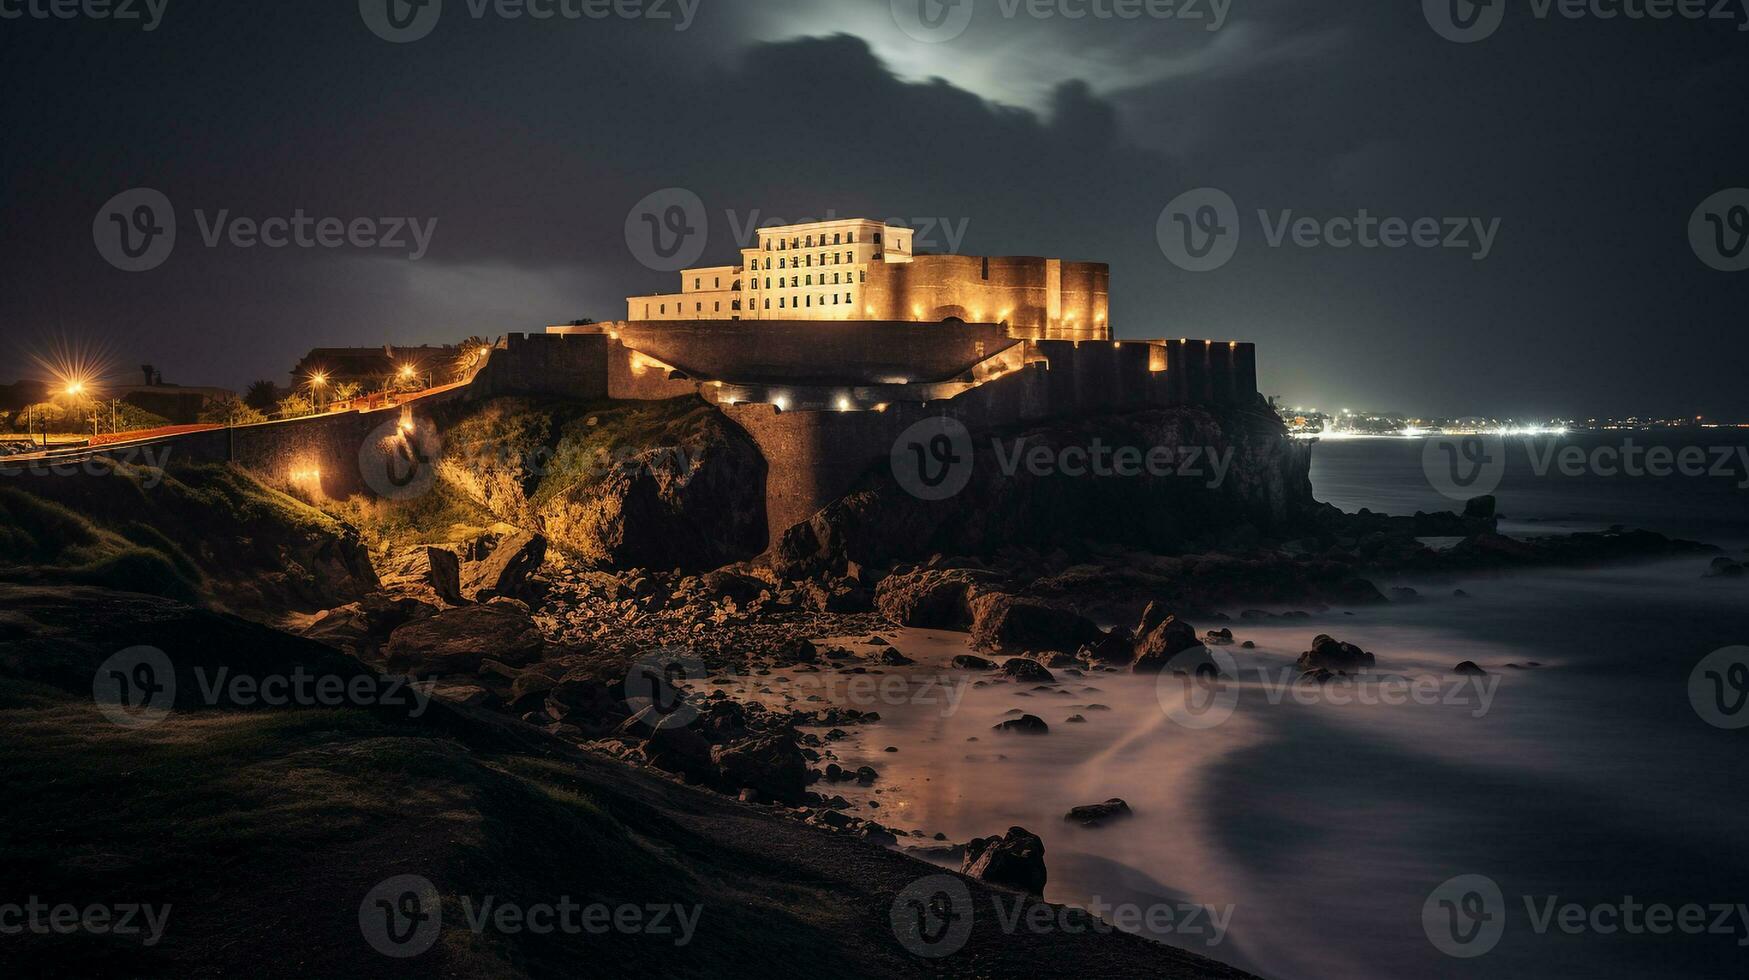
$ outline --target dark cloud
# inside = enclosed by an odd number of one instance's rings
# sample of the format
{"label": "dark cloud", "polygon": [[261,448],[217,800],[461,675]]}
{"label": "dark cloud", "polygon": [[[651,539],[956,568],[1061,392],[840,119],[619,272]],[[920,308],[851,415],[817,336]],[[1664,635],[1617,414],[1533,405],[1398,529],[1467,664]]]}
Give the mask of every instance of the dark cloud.
{"label": "dark cloud", "polygon": [[[1102,259],[1113,264],[1113,324],[1126,336],[1204,336],[1258,340],[1265,386],[1294,400],[1456,413],[1704,412],[1749,417],[1740,371],[1749,276],[1708,271],[1687,248],[1686,217],[1705,196],[1744,178],[1743,35],[1719,24],[1514,22],[1483,45],[1451,45],[1427,28],[1418,5],[1236,4],[1217,33],[1178,24],[1012,19],[987,2],[961,38],[926,46],[902,35],[881,3],[703,5],[688,32],[659,23],[474,20],[453,0],[441,25],[418,43],[389,45],[364,30],[353,4],[175,6],[151,35],[90,23],[5,22],[6,140],[0,320],[13,341],[55,332],[108,338],[123,366],[152,359],[173,379],[230,384],[283,373],[304,349],[322,343],[435,342],[583,316],[620,316],[625,294],[672,287],[673,278],[639,266],[621,237],[627,209],[652,190],[679,185],[700,194],[713,220],[706,262],[734,258],[736,226],[829,214],[940,220],[964,229],[964,251]],[[1499,239],[1485,262],[1443,250],[1345,251],[1265,247],[1256,209],[1325,217],[1342,214],[1499,218]],[[269,217],[301,210],[313,216],[436,218],[430,252],[416,263],[383,251],[204,248],[193,212]],[[1245,240],[1232,264],[1195,276],[1169,265],[1155,242],[1155,218],[1178,192],[1206,184],[1227,190],[1242,209]],[[163,268],[130,275],[107,266],[91,245],[91,218],[111,195],[137,185],[164,190],[180,211],[178,250]]]}

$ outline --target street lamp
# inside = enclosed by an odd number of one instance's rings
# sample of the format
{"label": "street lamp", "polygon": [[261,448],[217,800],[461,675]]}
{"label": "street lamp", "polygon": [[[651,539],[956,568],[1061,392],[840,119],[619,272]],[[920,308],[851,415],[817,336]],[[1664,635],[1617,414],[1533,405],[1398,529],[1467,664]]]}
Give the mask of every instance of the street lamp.
{"label": "street lamp", "polygon": [[325,373],[319,371],[311,374],[309,380],[316,403],[315,407],[318,412],[322,411],[321,398],[321,390],[327,385],[327,378]]}

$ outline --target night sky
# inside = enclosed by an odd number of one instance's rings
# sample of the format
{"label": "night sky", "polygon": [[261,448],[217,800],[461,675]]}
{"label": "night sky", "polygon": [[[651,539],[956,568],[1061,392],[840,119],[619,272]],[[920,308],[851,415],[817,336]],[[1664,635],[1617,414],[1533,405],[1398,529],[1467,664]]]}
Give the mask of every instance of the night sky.
{"label": "night sky", "polygon": [[[935,44],[912,39],[917,0],[646,0],[644,18],[534,18],[449,0],[426,38],[393,44],[372,32],[357,0],[167,3],[160,24],[28,16],[54,0],[0,0],[0,61],[5,78],[0,159],[2,381],[38,373],[30,358],[67,341],[106,353],[122,382],[149,360],[172,382],[240,387],[260,376],[280,381],[310,346],[439,343],[624,314],[624,295],[676,288],[677,277],[642,266],[625,243],[627,212],[650,192],[677,186],[697,193],[711,222],[705,263],[737,260],[736,229],[768,220],[854,216],[946,221],[969,254],[1041,254],[1111,263],[1113,324],[1120,337],[1201,337],[1257,341],[1263,390],[1297,404],[1451,415],[1703,414],[1749,420],[1749,273],[1709,269],[1689,241],[1690,218],[1709,196],[1749,184],[1749,13],[1732,6],[1729,20],[1537,17],[1531,0],[1512,0],[1492,37],[1456,44],[1430,25],[1446,1],[1231,0],[1216,31],[1210,0],[1184,10],[1200,19],[1094,17],[1120,0],[1062,0],[1086,18],[1033,17],[1036,3],[978,0],[963,33]],[[1353,217],[1363,208],[1376,217],[1499,220],[1487,257],[1470,248],[1271,247],[1266,226],[1292,216]],[[312,218],[437,220],[426,254],[412,261],[406,248],[206,246],[201,217],[290,218],[299,209]],[[166,262],[144,273],[117,270],[97,251],[92,224],[115,194],[142,187],[160,190],[176,209],[177,243]],[[1193,274],[1170,262],[1155,233],[1167,202],[1201,186],[1219,188],[1237,202],[1240,240],[1231,262]],[[919,249],[953,245],[937,225]]]}

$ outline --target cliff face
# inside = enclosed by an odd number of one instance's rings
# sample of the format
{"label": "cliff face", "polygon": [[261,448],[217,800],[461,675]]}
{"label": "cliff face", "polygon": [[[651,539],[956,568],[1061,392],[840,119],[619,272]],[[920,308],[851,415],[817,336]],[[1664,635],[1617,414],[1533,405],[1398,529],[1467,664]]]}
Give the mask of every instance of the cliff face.
{"label": "cliff face", "polygon": [[[1107,542],[1166,553],[1194,547],[1233,545],[1286,534],[1304,525],[1316,510],[1309,478],[1310,448],[1288,438],[1279,419],[1265,410],[1212,411],[1198,408],[1174,408],[1058,421],[1026,429],[974,437],[971,477],[963,490],[947,500],[929,503],[911,496],[886,472],[870,474],[857,490],[783,533],[770,558],[782,574],[841,573],[845,562],[879,564],[937,553],[983,555],[1010,546],[1048,547],[1076,541]],[[1122,458],[1143,460],[1139,474],[1125,475],[1109,464],[1100,473],[1090,460],[1103,458],[1108,464]]]}
{"label": "cliff face", "polygon": [[581,403],[544,399],[504,398],[455,407],[442,419],[444,449],[437,471],[442,482],[507,523],[545,534],[559,549],[601,566],[709,569],[753,556],[765,546],[764,498],[765,464],[750,440],[714,409],[693,397],[657,402]]}

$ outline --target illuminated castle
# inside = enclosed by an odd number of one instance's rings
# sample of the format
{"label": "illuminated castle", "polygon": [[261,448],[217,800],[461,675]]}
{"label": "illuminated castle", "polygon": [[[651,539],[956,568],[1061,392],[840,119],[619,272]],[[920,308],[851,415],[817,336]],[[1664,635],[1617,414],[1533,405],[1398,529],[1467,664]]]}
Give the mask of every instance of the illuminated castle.
{"label": "illuminated castle", "polygon": [[1104,264],[1035,257],[996,257],[914,254],[912,230],[867,219],[841,219],[761,229],[757,245],[743,249],[741,265],[701,267],[681,271],[681,292],[627,297],[627,321],[718,320],[867,320],[937,322],[950,319],[1006,324],[1014,338],[1094,340],[1109,339],[1109,268]]}

